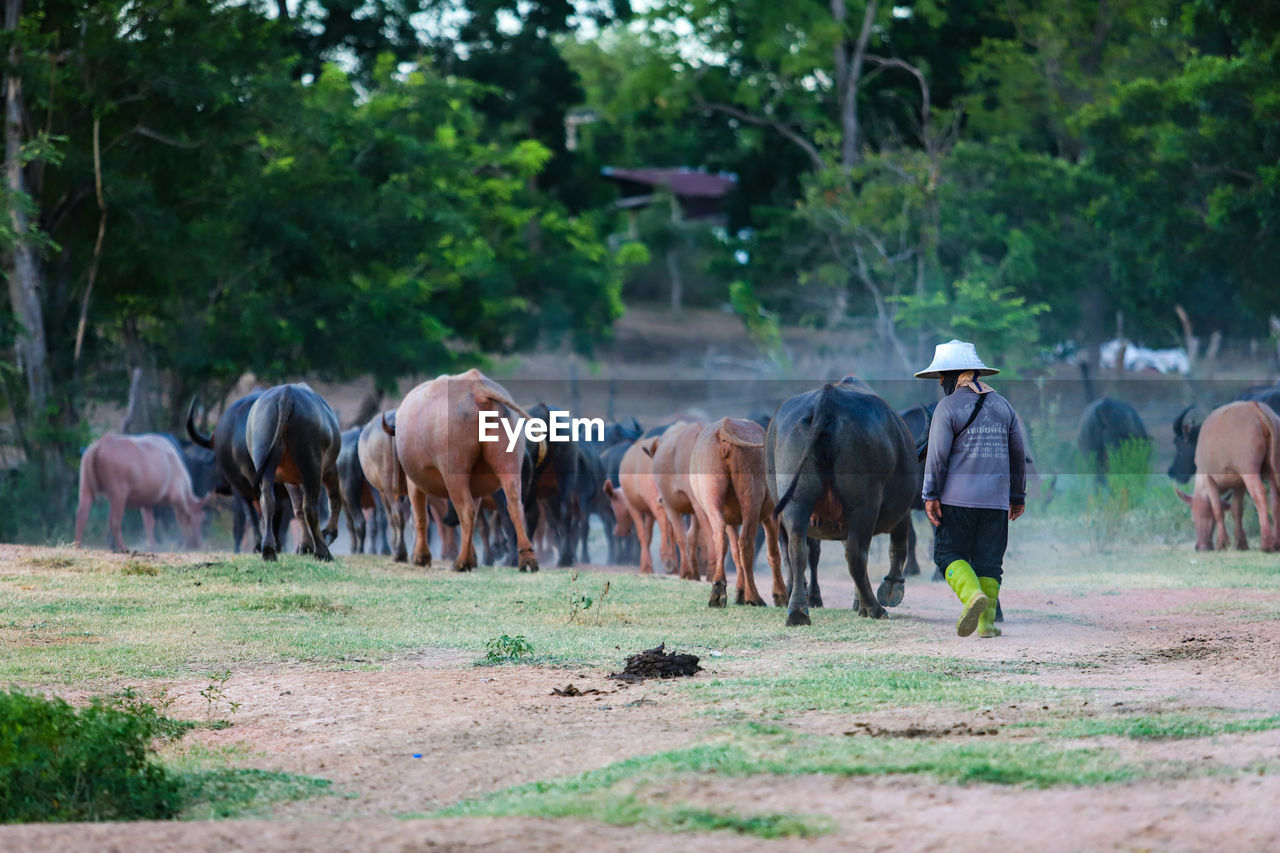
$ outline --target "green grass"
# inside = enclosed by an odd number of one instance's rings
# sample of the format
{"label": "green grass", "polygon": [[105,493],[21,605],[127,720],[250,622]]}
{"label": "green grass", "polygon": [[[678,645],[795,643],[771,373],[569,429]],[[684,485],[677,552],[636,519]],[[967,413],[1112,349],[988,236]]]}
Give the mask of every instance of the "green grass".
{"label": "green grass", "polygon": [[1032,696],[1045,697],[1063,692],[1046,688],[991,681],[981,676],[1004,673],[1006,667],[998,664],[981,665],[950,659],[911,655],[829,654],[808,655],[784,672],[692,681],[678,687],[723,717],[767,709],[776,715],[807,711],[862,712],[884,708],[929,707],[973,708],[1019,701]]}
{"label": "green grass", "polygon": [[742,726],[723,732],[715,741],[683,749],[624,760],[595,771],[517,786],[444,809],[432,816],[512,816],[567,817],[679,831],[718,828],[767,837],[804,836],[832,830],[831,825],[817,816],[768,813],[736,815],[670,802],[685,800],[685,792],[732,785],[722,780],[754,777],[923,775],[952,784],[999,784],[1038,788],[1115,784],[1142,778],[1162,778],[1199,772],[1190,765],[1133,762],[1106,748],[1076,748],[1045,742],[1010,743],[986,739],[953,740],[802,735],[766,726]]}
{"label": "green grass", "polygon": [[278,771],[237,766],[253,758],[244,748],[232,747],[214,750],[197,744],[167,751],[162,763],[178,785],[182,807],[177,818],[185,820],[201,820],[268,815],[273,805],[334,793],[330,780]]}
{"label": "green grass", "polygon": [[1204,714],[1193,716],[1186,714],[1171,713],[1165,714],[1096,718],[1070,721],[1055,731],[1057,735],[1070,738],[1084,738],[1104,736],[1116,736],[1139,740],[1162,740],[1200,738],[1228,734],[1254,733],[1280,728],[1280,715],[1245,719],[1213,719]]}
{"label": "green grass", "polygon": [[721,649],[727,662],[744,653],[782,644],[862,642],[904,636],[912,630],[908,620],[869,621],[847,610],[830,609],[814,612],[815,625],[800,634],[786,627],[777,608],[706,608],[707,586],[633,575],[610,576],[608,606],[588,622],[570,622],[573,599],[583,588],[567,573],[546,571],[531,576],[508,569],[482,569],[470,574],[409,569],[375,557],[348,558],[329,564],[287,555],[274,565],[249,556],[186,566],[159,565],[155,576],[123,575],[117,571],[83,570],[94,562],[91,556],[79,556],[76,568],[33,566],[34,574],[0,570],[0,609],[6,622],[0,635],[0,682],[93,686],[126,680],[182,677],[244,664],[300,661],[333,668],[379,661],[422,649],[452,649],[481,656],[494,636],[524,634],[536,647],[538,665],[618,668],[627,654],[663,643],[699,654]]}

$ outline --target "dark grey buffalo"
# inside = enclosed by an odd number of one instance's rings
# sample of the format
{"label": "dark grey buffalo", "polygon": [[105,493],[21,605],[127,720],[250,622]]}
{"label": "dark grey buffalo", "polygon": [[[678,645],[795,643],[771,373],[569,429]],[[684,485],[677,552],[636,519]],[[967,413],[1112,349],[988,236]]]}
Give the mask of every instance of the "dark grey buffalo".
{"label": "dark grey buffalo", "polygon": [[[365,475],[359,456],[359,445],[362,429],[359,425],[341,433],[341,447],[337,462],[345,514],[351,541],[351,554],[365,553],[367,543],[369,553],[391,554],[386,539],[386,515],[383,511],[381,499]],[[368,524],[365,514],[367,510],[370,514]]]}
{"label": "dark grey buffalo", "polygon": [[1200,424],[1188,420],[1187,416],[1195,406],[1187,406],[1175,419],[1173,426],[1175,457],[1167,471],[1168,476],[1177,482],[1186,483],[1196,472],[1195,456],[1200,430]]}
{"label": "dark grey buffalo", "polygon": [[[338,473],[337,460],[341,447],[341,435],[336,414],[320,396],[303,383],[268,388],[253,404],[246,419],[245,436],[251,460],[254,486],[258,489],[263,515],[274,518],[278,499],[276,485],[286,484],[296,517],[301,521],[301,553],[312,553],[320,560],[333,560],[327,545],[335,539],[343,501]],[[262,559],[274,561],[280,547],[273,528],[268,524],[262,542]],[[322,485],[329,497],[329,516],[323,531],[318,521]]]}
{"label": "dark grey buffalo", "polygon": [[[188,435],[195,444],[213,451],[215,467],[220,481],[224,483],[234,502],[233,531],[235,552],[239,553],[247,520],[253,532],[255,551],[261,550],[262,540],[258,511],[255,505],[257,493],[253,480],[254,466],[246,444],[245,432],[249,411],[263,392],[255,391],[236,401],[226,408],[220,417],[211,435],[205,436],[195,427],[194,414],[196,399],[192,400],[187,415],[186,427]],[[284,518],[283,513],[272,519],[272,526],[278,539],[281,535]]]}
{"label": "dark grey buffalo", "polygon": [[1236,398],[1240,401],[1257,401],[1267,405],[1278,414],[1280,414],[1280,383],[1270,385],[1257,386],[1247,389]]}
{"label": "dark grey buffalo", "polygon": [[1104,397],[1091,402],[1085,409],[1079,422],[1078,444],[1079,450],[1089,462],[1092,469],[1100,478],[1108,471],[1110,454],[1126,442],[1141,441],[1146,442],[1150,440],[1146,427],[1138,413],[1130,404],[1108,397]]}
{"label": "dark grey buffalo", "polygon": [[[805,570],[810,551],[810,540],[844,540],[848,568],[857,588],[860,614],[878,619],[886,615],[883,605],[895,605],[901,600],[912,504],[919,487],[919,465],[914,442],[903,420],[878,396],[860,391],[843,382],[796,396],[782,403],[771,422],[766,438],[767,485],[778,516],[790,574],[787,625],[810,625],[808,587]],[[874,534],[890,533],[890,572],[874,595],[867,574],[868,550]]]}

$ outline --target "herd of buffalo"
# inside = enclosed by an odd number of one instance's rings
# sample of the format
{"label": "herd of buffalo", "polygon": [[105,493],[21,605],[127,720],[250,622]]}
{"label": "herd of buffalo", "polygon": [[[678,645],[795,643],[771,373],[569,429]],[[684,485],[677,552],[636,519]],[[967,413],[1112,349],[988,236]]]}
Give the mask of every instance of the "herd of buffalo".
{"label": "herd of buffalo", "polygon": [[[327,561],[344,509],[354,551],[381,550],[401,562],[409,559],[404,527],[411,514],[414,531],[412,563],[430,567],[432,536],[459,572],[477,566],[477,535],[487,564],[504,562],[537,572],[534,538],[549,540],[562,567],[587,558],[588,521],[595,515],[604,525],[610,563],[638,562],[643,573],[654,571],[649,549],[655,524],[660,534],[659,554],[669,572],[711,581],[710,606],[727,605],[726,554],[735,560],[737,604],[764,605],[751,570],[762,543],[772,572],[772,601],[787,608],[787,624],[809,624],[808,607],[822,605],[816,570],[821,540],[842,540],[863,616],[879,617],[903,599],[904,575],[919,573],[911,510],[921,508],[922,471],[932,409],[921,404],[897,413],[864,382],[852,376],[783,401],[773,413],[703,422],[680,421],[644,431],[636,420],[610,424],[593,440],[480,442],[480,412],[496,412],[502,418],[548,418],[547,406],[520,407],[503,387],[474,370],[421,383],[397,407],[343,433],[330,405],[306,384],[283,385],[249,394],[226,407],[209,436],[198,431],[193,403],[187,417],[188,446],[167,435],[105,435],[87,448],[82,458],[75,544],[81,544],[93,499],[104,494],[110,502],[109,533],[114,548],[125,550],[120,524],[125,507],[140,508],[149,547],[154,547],[155,507],[169,507],[190,548],[199,548],[203,509],[214,495],[230,496],[234,506],[234,546],[239,552],[246,524],[264,560],[276,560],[290,516],[298,521],[298,551]],[[1168,473],[1177,481],[1196,477],[1192,495],[1178,493],[1192,508],[1198,548],[1227,547],[1224,509],[1234,513],[1237,547],[1244,548],[1243,495],[1247,492],[1258,510],[1263,550],[1280,550],[1280,532],[1268,516],[1280,517],[1280,390],[1280,385],[1251,389],[1194,424],[1185,409],[1173,423],[1176,457]],[[1122,401],[1101,397],[1084,409],[1079,430],[1079,449],[1103,473],[1116,446],[1149,437],[1137,410]],[[890,572],[873,591],[866,564],[871,539],[889,533]],[[1039,478],[1029,457],[1029,480]]]}

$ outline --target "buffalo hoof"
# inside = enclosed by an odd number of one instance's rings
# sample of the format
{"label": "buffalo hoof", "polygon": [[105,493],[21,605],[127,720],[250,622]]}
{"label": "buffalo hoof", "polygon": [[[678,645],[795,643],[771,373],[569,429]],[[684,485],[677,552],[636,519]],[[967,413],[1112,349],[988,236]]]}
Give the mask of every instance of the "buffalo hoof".
{"label": "buffalo hoof", "polygon": [[823,602],[820,594],[810,593],[809,600],[809,608],[823,608]]}
{"label": "buffalo hoof", "polygon": [[868,607],[859,607],[859,612],[861,616],[877,619],[882,619],[887,617],[887,611],[878,604],[873,604]]}
{"label": "buffalo hoof", "polygon": [[261,552],[263,561],[275,562],[278,560],[275,548],[268,548],[264,547]]}
{"label": "buffalo hoof", "polygon": [[931,578],[931,580],[936,582],[945,580],[944,576],[940,569],[935,568],[935,572]]}
{"label": "buffalo hoof", "polygon": [[394,555],[393,562],[398,563],[408,563],[408,557],[406,553],[401,552]]}
{"label": "buffalo hoof", "polygon": [[725,607],[727,604],[726,583],[722,581],[717,581],[712,584],[712,590],[710,598],[708,602],[708,607],[719,608]]}
{"label": "buffalo hoof", "polygon": [[333,562],[335,557],[326,549],[322,552],[317,552],[315,556],[319,561],[326,562]]}
{"label": "buffalo hoof", "polygon": [[772,596],[774,605],[780,607],[786,606],[788,602],[788,596],[781,592],[775,591]]}
{"label": "buffalo hoof", "polygon": [[903,572],[904,576],[916,576],[921,574],[918,564],[912,564],[908,563],[904,568]]}
{"label": "buffalo hoof", "polygon": [[535,573],[539,571],[539,565],[536,559],[532,558],[528,558],[527,560],[522,560],[519,567],[519,571],[524,572]]}
{"label": "buffalo hoof", "polygon": [[787,627],[796,626],[804,626],[811,625],[811,621],[807,613],[802,611],[790,611],[787,616],[786,623]]}
{"label": "buffalo hoof", "polygon": [[[326,545],[331,544],[337,539],[338,531],[335,529],[331,531],[327,530],[322,530],[322,536]],[[363,550],[363,543],[361,543],[361,550]]]}
{"label": "buffalo hoof", "polygon": [[762,599],[757,598],[737,602],[740,604],[744,604],[747,606],[764,608],[768,606]]}
{"label": "buffalo hoof", "polygon": [[877,591],[877,599],[880,604],[890,608],[900,605],[904,597],[905,583],[902,579],[894,580],[886,578],[882,582]]}
{"label": "buffalo hoof", "polygon": [[415,553],[413,559],[413,565],[430,569],[432,562],[432,558],[429,552],[424,554]]}
{"label": "buffalo hoof", "polygon": [[746,602],[745,590],[740,587],[736,589],[735,602],[736,605],[744,605]]}

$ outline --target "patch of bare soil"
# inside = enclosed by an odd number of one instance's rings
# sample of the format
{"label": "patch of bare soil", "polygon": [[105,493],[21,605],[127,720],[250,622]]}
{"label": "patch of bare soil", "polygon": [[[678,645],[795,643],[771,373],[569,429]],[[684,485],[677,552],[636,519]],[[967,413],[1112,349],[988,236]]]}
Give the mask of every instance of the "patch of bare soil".
{"label": "patch of bare soil", "polygon": [[[239,671],[224,685],[225,700],[240,703],[231,728],[188,736],[213,747],[240,745],[255,765],[332,779],[339,794],[281,806],[274,820],[0,828],[0,850],[203,850],[666,849],[671,835],[574,821],[487,819],[428,821],[398,819],[522,782],[568,775],[699,740],[715,723],[696,715],[669,682],[620,683],[599,672],[570,672],[526,666],[472,667],[467,655],[440,652],[395,659],[381,672],[318,672],[296,666]],[[995,640],[954,637],[955,604],[946,585],[913,578],[893,619],[911,622],[912,632],[856,649],[939,656],[991,667],[990,677],[1047,686],[1094,688],[1054,700],[956,712],[888,709],[870,713],[797,715],[788,723],[801,731],[862,737],[936,738],[981,743],[1032,736],[1022,723],[1124,712],[1244,710],[1259,714],[1280,714],[1280,624],[1240,618],[1229,606],[1248,599],[1274,603],[1275,593],[1238,590],[1140,590],[1090,597],[1018,589],[1015,578],[1004,591],[1004,636]],[[1275,809],[1280,783],[1275,777],[1241,773],[1080,789],[1035,790],[987,785],[956,787],[914,777],[711,780],[646,787],[646,795],[720,809],[828,815],[838,831],[820,839],[768,842],[725,834],[684,836],[674,843],[716,851],[764,846],[779,850],[902,849],[1264,849],[1280,847]],[[1280,761],[1280,731],[1154,742],[1108,738],[1089,741],[1123,750],[1139,760],[1201,762],[1240,769]],[[723,673],[786,671],[790,636],[775,648],[716,661]],[[206,680],[149,685],[168,690],[177,715],[199,720],[207,713]],[[826,572],[823,593],[829,607],[850,607],[853,585],[835,572]],[[702,599],[707,588],[699,583],[689,594]]]}

